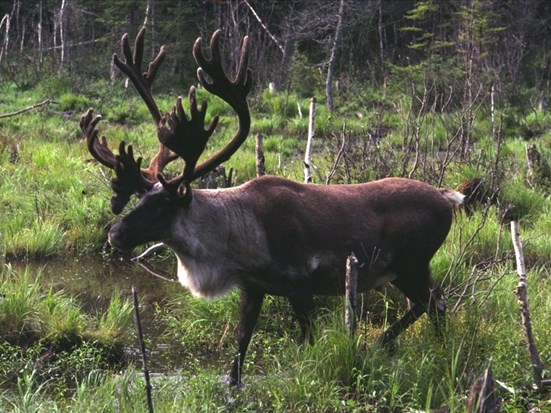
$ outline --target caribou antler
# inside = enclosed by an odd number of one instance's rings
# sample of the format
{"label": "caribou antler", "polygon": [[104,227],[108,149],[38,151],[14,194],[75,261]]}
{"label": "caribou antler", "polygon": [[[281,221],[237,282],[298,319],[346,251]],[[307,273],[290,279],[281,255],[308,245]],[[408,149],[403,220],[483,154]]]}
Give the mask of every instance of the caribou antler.
{"label": "caribou antler", "polygon": [[[239,66],[237,75],[234,81],[229,80],[223,69],[220,52],[219,41],[221,30],[217,30],[212,36],[210,45],[211,53],[211,59],[206,59],[202,51],[202,39],[198,37],[193,48],[193,55],[199,67],[197,74],[202,86],[207,90],[227,102],[237,113],[239,121],[238,131],[227,145],[195,168],[194,179],[204,175],[212,170],[222,163],[228,160],[243,143],[248,135],[251,121],[248,104],[246,99],[252,85],[252,71],[248,67],[249,48],[248,50],[249,37],[245,36],[242,41]],[[209,83],[205,77],[205,73],[213,80]]]}
{"label": "caribou antler", "polygon": [[[113,62],[131,81],[146,104],[153,118],[154,123],[157,127],[162,117],[151,91],[151,87],[157,75],[157,73],[166,55],[165,47],[163,45],[158,54],[149,64],[147,72],[142,73],[142,65],[144,46],[145,26],[138,33],[135,40],[134,53],[132,53],[129,43],[129,38],[128,34],[124,34],[121,40],[121,48],[126,62],[122,62],[116,54],[113,55]],[[158,150],[148,168],[142,170],[142,174],[151,182],[156,182],[158,174],[163,171],[164,167],[170,162],[176,159],[179,156],[171,152],[168,148],[160,143]]]}
{"label": "caribou antler", "polygon": [[[105,166],[115,170],[116,176],[112,179],[111,186],[115,193],[111,200],[112,211],[116,214],[120,213],[129,200],[132,193],[140,196],[152,187],[157,180],[157,176],[169,162],[179,157],[161,143],[148,168],[141,168],[142,158],[134,159],[132,145],[126,146],[123,141],[119,146],[119,155],[115,155],[109,147],[105,137],[98,138],[97,125],[102,118],[100,115],[93,117],[93,112],[90,108],[85,115],[81,117],[80,126],[86,139],[88,148],[93,157]],[[121,48],[126,62],[121,61],[115,53],[113,57],[113,62],[131,81],[146,104],[157,126],[162,117],[151,92],[151,86],[156,77],[159,68],[165,57],[165,50],[163,46],[157,56],[149,65],[147,72],[142,74],[141,69],[143,55],[145,30],[143,27],[136,37],[133,55],[129,43],[127,33],[121,38]]]}
{"label": "caribou antler", "polygon": [[[248,67],[248,37],[243,38],[238,72],[235,80],[230,80],[224,71],[219,47],[220,29],[213,34],[210,45],[212,58],[208,59],[203,55],[201,38],[196,39],[193,49],[193,54],[199,66],[197,73],[199,80],[206,90],[218,96],[229,104],[237,113],[239,121],[238,130],[227,145],[199,165],[197,163],[218,123],[218,116],[205,129],[205,121],[207,106],[206,101],[198,108],[196,100],[196,92],[193,86],[189,89],[190,117],[186,115],[182,105],[182,98],[178,97],[175,107],[167,114],[162,116],[152,95],[151,88],[166,54],[163,46],[158,54],[149,64],[147,72],[142,73],[145,28],[141,28],[135,40],[134,53],[132,53],[127,33],[121,38],[121,46],[124,62],[115,54],[112,59],[114,63],[131,81],[146,104],[156,125],[159,142],[159,148],[148,168],[141,169],[142,158],[135,159],[132,146],[121,142],[117,156],[109,148],[105,137],[99,139],[96,127],[102,116],[94,116],[91,109],[82,117],[80,125],[86,139],[90,153],[102,164],[115,170],[116,176],[112,179],[111,186],[115,193],[112,199],[112,210],[116,215],[123,209],[132,194],[140,196],[151,188],[159,180],[166,189],[189,201],[191,199],[190,182],[210,172],[223,162],[229,159],[242,144],[248,135],[251,121],[248,104],[246,99],[252,84],[252,74]],[[181,175],[169,181],[162,176],[164,167],[179,156],[186,162]]]}
{"label": "caribou antler", "polygon": [[83,132],[86,139],[88,149],[95,159],[105,166],[114,169],[116,158],[108,146],[106,136],[102,136],[101,141],[98,137],[98,132],[95,128],[98,123],[102,119],[101,115],[93,116],[93,110],[89,109],[80,119],[80,127]]}
{"label": "caribou antler", "polygon": [[[205,129],[206,101],[199,110],[196,103],[195,88],[191,87],[189,92],[190,110],[190,118],[186,114],[181,104],[182,98],[178,98],[175,106],[170,113],[164,116],[159,124],[158,135],[160,142],[184,159],[185,165],[182,175],[168,182],[161,178],[161,182],[167,189],[179,187],[178,193],[182,196],[189,193],[189,183],[198,178],[210,172],[223,162],[229,159],[243,143],[249,132],[251,120],[248,104],[246,99],[252,84],[252,72],[247,68],[248,62],[248,36],[243,39],[238,73],[234,81],[230,81],[223,69],[219,43],[221,31],[217,30],[213,35],[210,44],[212,58],[207,60],[202,51],[202,41],[199,37],[194,44],[193,53],[196,61],[200,67],[197,72],[198,78],[205,89],[223,99],[236,111],[239,121],[238,131],[227,145],[197,166],[198,160],[204,149],[218,122],[218,117],[214,118],[209,127]],[[211,81],[207,81],[205,73],[210,77]]]}
{"label": "caribou antler", "polygon": [[196,89],[191,85],[188,96],[190,104],[190,116],[188,117],[185,112],[182,105],[182,98],[178,96],[176,105],[169,114],[164,116],[158,128],[158,137],[161,143],[167,146],[185,160],[185,165],[183,175],[177,179],[184,179],[189,182],[195,180],[195,167],[198,159],[205,149],[208,140],[214,131],[218,123],[219,117],[217,116],[213,119],[209,127],[205,129],[205,120],[207,103],[203,102],[200,109],[198,109],[196,99]]}
{"label": "caribou antler", "polygon": [[111,182],[111,187],[115,193],[111,199],[111,209],[114,214],[119,214],[128,202],[133,193],[140,195],[152,187],[152,181],[145,176],[140,168],[142,158],[134,159],[132,146],[130,145],[125,150],[125,143],[121,142],[119,149],[119,155],[114,155],[107,143],[107,139],[103,136],[100,142],[96,126],[102,118],[101,115],[93,116],[93,110],[89,109],[81,118],[80,123],[80,127],[83,132],[87,142],[87,147],[95,159],[105,166],[115,170],[116,175]]}

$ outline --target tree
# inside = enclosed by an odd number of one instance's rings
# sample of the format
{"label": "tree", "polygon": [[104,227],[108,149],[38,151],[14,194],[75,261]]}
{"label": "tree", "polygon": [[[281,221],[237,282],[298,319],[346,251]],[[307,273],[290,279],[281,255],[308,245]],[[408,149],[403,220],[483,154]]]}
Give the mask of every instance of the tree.
{"label": "tree", "polygon": [[332,84],[336,62],[337,56],[337,52],[340,44],[343,22],[344,10],[345,4],[345,0],[340,0],[338,13],[337,16],[337,20],[333,42],[331,49],[327,72],[326,87],[326,102],[327,108],[329,113],[333,112],[334,108],[333,98],[332,91]]}

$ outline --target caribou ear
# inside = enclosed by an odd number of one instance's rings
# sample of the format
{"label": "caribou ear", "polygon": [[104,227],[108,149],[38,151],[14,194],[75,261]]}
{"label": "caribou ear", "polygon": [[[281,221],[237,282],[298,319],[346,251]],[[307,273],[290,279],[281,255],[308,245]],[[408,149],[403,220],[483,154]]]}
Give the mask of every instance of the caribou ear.
{"label": "caribou ear", "polygon": [[192,190],[190,184],[186,181],[182,181],[178,187],[177,192],[177,194],[181,201],[185,207],[189,206],[192,200]]}
{"label": "caribou ear", "polygon": [[177,198],[182,204],[185,207],[189,206],[192,200],[192,189],[190,183],[184,180],[178,183],[175,179],[168,181],[166,179],[162,174],[158,174],[157,178],[166,190],[173,196]]}

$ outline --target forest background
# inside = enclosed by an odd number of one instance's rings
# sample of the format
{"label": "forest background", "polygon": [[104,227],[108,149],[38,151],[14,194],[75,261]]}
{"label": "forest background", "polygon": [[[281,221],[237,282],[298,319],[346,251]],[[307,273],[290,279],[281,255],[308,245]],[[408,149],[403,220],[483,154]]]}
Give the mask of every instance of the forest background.
{"label": "forest background", "polygon": [[442,102],[451,96],[458,105],[466,99],[483,101],[494,87],[497,103],[514,105],[531,111],[535,98],[547,96],[549,87],[549,40],[551,5],[545,0],[384,1],[380,0],[304,1],[297,0],[229,1],[165,1],[161,0],[88,2],[75,0],[4,1],[0,3],[2,42],[0,58],[2,80],[13,82],[23,89],[35,86],[41,81],[64,73],[72,77],[81,76],[87,80],[118,76],[115,70],[108,65],[123,33],[128,32],[133,37],[144,23],[148,28],[147,38],[152,58],[162,45],[166,45],[169,55],[164,75],[170,77],[172,86],[195,83],[195,64],[190,57],[190,48],[197,36],[208,37],[217,27],[223,30],[230,53],[237,53],[241,36],[248,35],[251,39],[251,66],[255,74],[255,89],[260,92],[272,81],[276,91],[290,90],[305,96],[312,96],[323,82],[350,101],[364,93],[376,95],[387,87],[398,86],[405,75],[416,81],[414,87],[431,86],[432,94],[441,96]]}

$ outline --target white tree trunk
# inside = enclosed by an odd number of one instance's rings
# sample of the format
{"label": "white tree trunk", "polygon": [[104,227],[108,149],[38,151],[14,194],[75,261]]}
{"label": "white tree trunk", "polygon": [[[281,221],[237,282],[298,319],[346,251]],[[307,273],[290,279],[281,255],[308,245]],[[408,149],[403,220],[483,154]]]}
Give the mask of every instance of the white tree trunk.
{"label": "white tree trunk", "polygon": [[516,221],[511,221],[511,230],[512,240],[515,252],[517,271],[519,280],[516,291],[518,301],[520,310],[523,329],[526,343],[532,363],[535,385],[539,390],[542,386],[543,365],[537,349],[532,329],[530,312],[528,303],[526,274],[523,250],[519,235],[519,231]]}
{"label": "white tree trunk", "polygon": [[337,23],[329,62],[326,83],[326,92],[327,108],[329,113],[332,113],[334,108],[332,90],[332,84],[335,66],[336,65],[337,53],[342,31],[342,23],[344,11],[345,0],[340,0],[339,10],[337,17]]}
{"label": "white tree trunk", "polygon": [[310,105],[309,123],[308,132],[307,143],[304,160],[304,165],[305,183],[309,183],[312,182],[311,163],[312,142],[315,132],[316,103],[316,99],[314,96],[311,100]]}
{"label": "white tree trunk", "polygon": [[256,168],[257,178],[266,174],[265,165],[265,161],[263,143],[263,138],[261,134],[257,133],[255,137],[256,143],[255,147],[256,161]]}
{"label": "white tree trunk", "polygon": [[0,31],[3,25],[5,25],[5,33],[4,37],[0,51],[0,65],[1,65],[4,59],[7,58],[8,51],[9,45],[9,38],[10,22],[10,18],[9,14],[5,14],[1,21],[0,22]]}
{"label": "white tree trunk", "polygon": [[66,62],[67,58],[67,54],[68,50],[66,42],[66,33],[65,16],[66,10],[69,0],[62,0],[60,11],[59,20],[60,39],[61,47],[61,57],[60,64],[61,68],[65,67]]}
{"label": "white tree trunk", "polygon": [[357,303],[357,289],[358,267],[358,261],[354,253],[351,253],[348,257],[346,263],[345,293],[345,326],[351,335],[354,335],[356,331]]}
{"label": "white tree trunk", "polygon": [[43,0],[40,0],[39,7],[39,19],[37,29],[38,50],[39,56],[39,62],[42,63],[43,61],[43,48],[42,43],[43,15]]}

